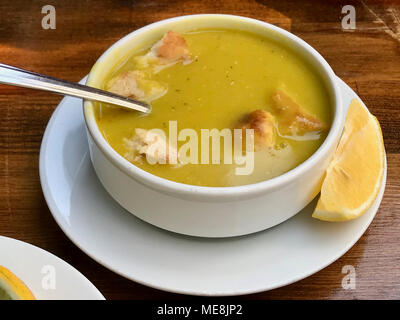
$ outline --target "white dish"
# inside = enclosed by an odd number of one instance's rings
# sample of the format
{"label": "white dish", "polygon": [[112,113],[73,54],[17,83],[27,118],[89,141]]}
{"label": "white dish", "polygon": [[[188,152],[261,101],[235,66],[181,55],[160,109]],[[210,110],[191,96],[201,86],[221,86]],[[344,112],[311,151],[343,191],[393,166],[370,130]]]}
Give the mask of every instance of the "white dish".
{"label": "white dish", "polygon": [[6,237],[0,236],[0,265],[6,267],[24,282],[32,292],[36,299],[41,300],[104,300],[103,296],[94,285],[77,270],[67,263],[54,255],[44,250],[37,247],[21,241]]}
{"label": "white dish", "polygon": [[[344,123],[344,115],[340,92],[336,81],[336,77],[330,66],[319,53],[304,41],[287,31],[265,22],[240,16],[217,14],[200,14],[177,17],[156,22],[134,31],[118,41],[108,49],[104,53],[95,63],[88,76],[86,85],[101,88],[105,78],[121,60],[125,60],[133,50],[152,39],[157,40],[168,30],[185,32],[207,28],[224,28],[236,30],[246,30],[285,44],[311,65],[319,75],[330,97],[333,115],[333,119],[328,135],[320,147],[306,160],[291,170],[271,179],[251,184],[227,187],[206,187],[179,183],[156,176],[139,168],[117,153],[104,138],[97,124],[94,103],[89,100],[84,100],[84,112],[88,133],[90,156],[96,173],[105,188],[114,199],[126,209],[141,219],[164,229],[188,235],[211,237],[221,237],[245,235],[272,227],[290,218],[306,206],[318,193],[324,174],[341,135]],[[157,202],[152,201],[153,197],[157,197]],[[165,210],[159,211],[161,205]]]}
{"label": "white dish", "polygon": [[[65,98],[60,104],[49,122],[42,143],[40,158],[40,177],[45,198],[56,221],[69,238],[88,255],[104,266],[127,278],[146,285],[171,292],[200,295],[238,295],[268,290],[286,285],[302,279],[320,270],[336,260],[352,247],[365,231],[376,214],[383,195],[386,179],[386,168],[380,192],[374,204],[361,218],[345,223],[329,223],[312,219],[311,214],[315,201],[294,217],[279,225],[268,230],[241,237],[213,239],[185,236],[162,230],[140,220],[125,210],[112,199],[99,182],[90,161],[82,110],[81,100],[74,98]],[[343,101],[346,107],[357,96],[344,82],[338,79]],[[164,210],[161,204],[159,210]]]}

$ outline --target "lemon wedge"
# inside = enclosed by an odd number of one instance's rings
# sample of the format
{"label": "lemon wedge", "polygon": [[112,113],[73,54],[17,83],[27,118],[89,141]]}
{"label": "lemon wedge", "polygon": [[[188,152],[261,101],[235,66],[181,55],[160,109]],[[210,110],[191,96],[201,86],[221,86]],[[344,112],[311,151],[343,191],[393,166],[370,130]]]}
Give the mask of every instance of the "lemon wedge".
{"label": "lemon wedge", "polygon": [[35,300],[35,298],[31,292],[25,284],[18,277],[5,267],[0,266],[0,300]]}
{"label": "lemon wedge", "polygon": [[322,185],[320,198],[312,216],[315,218],[326,221],[346,221],[354,219],[365,213],[375,200],[379,191],[384,172],[385,162],[385,151],[381,129],[378,120],[363,106],[359,100],[353,99],[349,106],[345,122],[344,130],[338,146],[335,152],[332,160],[327,169],[325,178]]}

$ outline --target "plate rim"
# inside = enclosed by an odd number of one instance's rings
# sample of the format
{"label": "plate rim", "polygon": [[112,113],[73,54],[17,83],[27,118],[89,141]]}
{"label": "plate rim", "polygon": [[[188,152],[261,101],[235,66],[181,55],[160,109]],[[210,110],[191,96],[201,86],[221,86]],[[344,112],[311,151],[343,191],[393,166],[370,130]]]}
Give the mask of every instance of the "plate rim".
{"label": "plate rim", "polygon": [[[52,253],[42,248],[25,241],[10,237],[6,236],[0,235],[0,242],[4,241],[7,242],[14,243],[19,246],[25,249],[22,250],[30,250],[34,251],[39,252],[41,256],[47,256],[55,261],[57,261],[69,272],[73,273],[80,278],[80,281],[84,281],[90,286],[92,290],[97,296],[90,299],[95,300],[106,300],[104,296],[100,291],[86,276],[73,266],[71,264]],[[61,299],[66,299],[64,298],[55,296],[54,299],[58,300]],[[33,293],[36,297],[37,293],[29,287],[29,288]],[[10,267],[3,264],[4,267],[8,268]],[[42,300],[41,298],[37,300]]]}
{"label": "plate rim", "polygon": [[[49,135],[57,115],[65,101],[72,97],[64,97],[57,106],[50,118],[47,125],[42,139],[39,156],[39,174],[42,191],[50,212],[57,224],[70,241],[89,257],[107,269],[129,280],[149,287],[167,292],[189,295],[200,296],[226,296],[238,296],[269,291],[275,289],[289,285],[304,279],[320,271],[335,262],[354,246],[369,227],[378,212],[384,193],[386,185],[387,169],[386,151],[385,154],[385,167],[384,174],[379,192],[374,202],[373,206],[377,203],[377,207],[369,219],[349,244],[342,250],[332,258],[313,269],[287,281],[282,281],[273,285],[243,290],[229,291],[207,291],[178,289],[152,283],[132,276],[113,267],[79,244],[79,240],[75,239],[74,234],[64,223],[59,212],[58,207],[49,190],[48,182],[45,173],[45,155],[47,148]],[[343,86],[351,90],[354,95],[359,99],[364,107],[368,109],[364,103],[353,89],[346,84],[342,79],[336,76],[337,79],[340,83],[340,89]],[[87,75],[79,82],[83,83],[87,80]]]}

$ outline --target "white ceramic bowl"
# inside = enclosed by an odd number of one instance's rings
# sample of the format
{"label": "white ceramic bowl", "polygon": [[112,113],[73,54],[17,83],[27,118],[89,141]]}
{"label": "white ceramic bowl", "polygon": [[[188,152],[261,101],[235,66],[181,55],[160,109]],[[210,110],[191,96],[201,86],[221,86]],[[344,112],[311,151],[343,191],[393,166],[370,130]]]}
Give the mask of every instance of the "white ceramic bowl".
{"label": "white ceramic bowl", "polygon": [[[284,43],[306,59],[320,75],[329,93],[334,113],[333,121],[329,134],[318,150],[308,159],[297,167],[282,175],[259,183],[233,187],[202,187],[178,183],[158,177],[137,167],[118,154],[106,141],[99,130],[94,115],[94,108],[91,101],[84,101],[84,113],[87,126],[91,160],[98,177],[109,194],[127,210],[145,221],[164,229],[188,235],[211,237],[222,237],[243,235],[266,229],[281,223],[294,215],[307,205],[319,192],[324,172],[336,147],[344,125],[344,113],[340,95],[333,71],[319,53],[301,39],[282,29],[264,22],[239,16],[213,14],[176,17],[154,23],[128,34],[108,49],[98,60],[93,67],[88,77],[87,84],[94,87],[100,87],[107,74],[136,48],[153,43],[169,30],[184,32],[205,28],[222,28],[246,30],[266,36]],[[155,203],[162,203],[164,208],[162,212],[155,209]]]}

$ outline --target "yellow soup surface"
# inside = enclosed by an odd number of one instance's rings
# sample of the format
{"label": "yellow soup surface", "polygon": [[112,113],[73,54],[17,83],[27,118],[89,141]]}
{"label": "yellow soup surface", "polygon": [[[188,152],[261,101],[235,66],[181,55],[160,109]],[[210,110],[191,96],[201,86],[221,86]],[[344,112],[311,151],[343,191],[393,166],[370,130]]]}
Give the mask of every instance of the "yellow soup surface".
{"label": "yellow soup surface", "polygon": [[[125,157],[129,152],[126,140],[134,137],[136,128],[149,129],[162,128],[168,137],[169,121],[177,120],[177,131],[187,128],[195,129],[200,140],[202,129],[233,129],[239,121],[255,110],[265,110],[277,117],[276,140],[273,147],[254,152],[254,169],[250,174],[242,175],[235,174],[235,168],[244,166],[242,164],[232,163],[175,165],[169,164],[151,164],[146,161],[130,161],[135,165],[144,170],[157,176],[181,183],[203,186],[223,187],[249,184],[263,181],[280,175],[294,168],[311,156],[325,139],[332,121],[332,108],[327,90],[317,72],[300,56],[282,44],[262,36],[244,31],[226,30],[199,30],[182,34],[191,53],[192,61],[188,63],[176,63],[156,72],[149,72],[149,67],[141,65],[139,57],[147,53],[150,48],[138,48],[129,58],[114,69],[105,80],[102,88],[107,89],[107,83],[120,73],[140,69],[145,71],[148,79],[166,88],[165,94],[150,101],[152,112],[148,115],[104,104],[95,104],[96,120],[103,135],[110,145],[121,155]],[[278,90],[282,90],[305,111],[326,124],[326,129],[300,134],[282,134],[279,129],[280,120],[273,106],[273,95]],[[185,141],[178,141],[177,147],[181,146]],[[199,141],[199,155],[201,145]]]}

